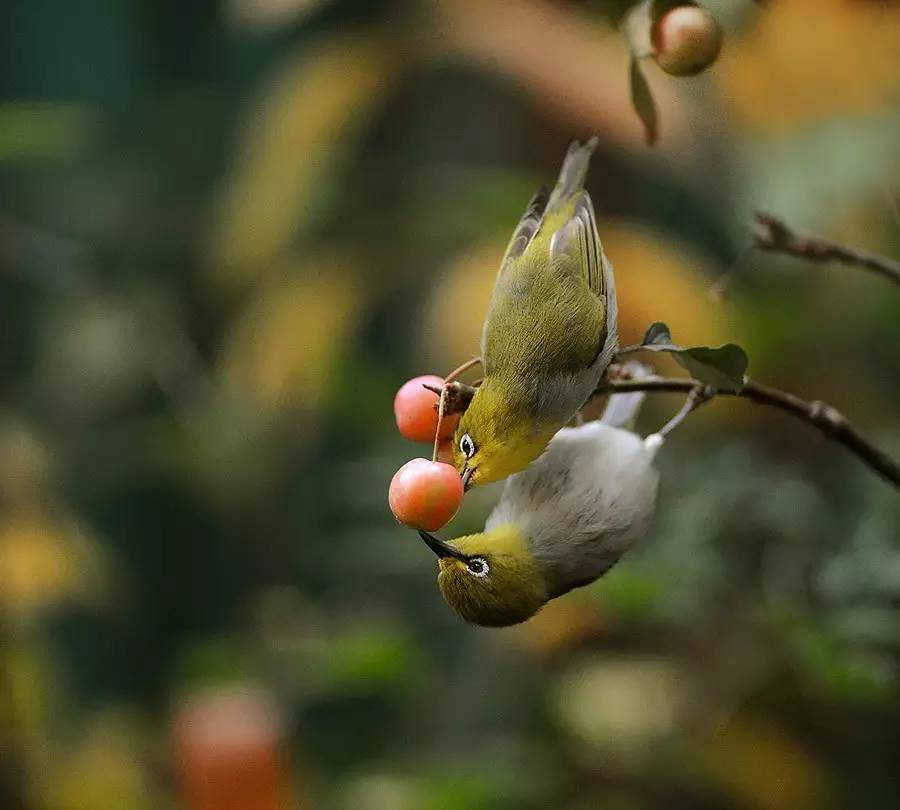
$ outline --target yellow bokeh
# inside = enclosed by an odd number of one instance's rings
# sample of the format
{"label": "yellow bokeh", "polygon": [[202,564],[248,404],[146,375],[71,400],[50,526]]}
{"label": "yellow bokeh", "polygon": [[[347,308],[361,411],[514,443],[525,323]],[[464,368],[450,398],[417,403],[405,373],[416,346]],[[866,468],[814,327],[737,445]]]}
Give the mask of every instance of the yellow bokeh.
{"label": "yellow bokeh", "polygon": [[217,282],[227,284],[250,280],[269,273],[296,234],[308,224],[320,202],[328,199],[329,177],[340,161],[343,149],[392,85],[397,51],[375,34],[338,36],[311,52],[299,53],[282,65],[253,108],[253,124],[238,147],[237,165],[226,182],[214,219],[209,260]]}
{"label": "yellow bokeh", "polygon": [[355,332],[363,297],[353,263],[343,257],[331,256],[289,265],[254,298],[233,329],[227,341],[222,360],[222,371],[227,384],[247,398],[266,408],[290,408],[315,409],[320,403],[341,353]]}
{"label": "yellow bokeh", "polygon": [[624,345],[639,342],[647,326],[658,320],[668,324],[676,341],[683,346],[702,345],[716,345],[736,339],[729,309],[714,300],[709,291],[712,278],[708,263],[686,246],[673,241],[668,235],[622,221],[613,221],[602,224],[601,235],[605,251],[614,266],[618,299],[620,343]]}
{"label": "yellow bokeh", "polygon": [[742,126],[770,133],[788,132],[813,123],[846,117],[895,112],[900,86],[900,10],[883,3],[836,0],[794,0],[769,4],[743,36],[728,42],[714,74]]}
{"label": "yellow bokeh", "polygon": [[425,339],[424,349],[426,364],[437,373],[445,373],[479,352],[482,326],[499,265],[507,245],[508,238],[488,241],[464,252],[453,259],[434,281],[425,308],[420,330]]}
{"label": "yellow bokeh", "polygon": [[112,808],[127,808],[131,810],[148,810],[159,807],[150,790],[150,782],[146,765],[146,752],[139,750],[137,741],[141,739],[140,731],[126,715],[108,710],[93,722],[74,748],[57,756],[59,760],[44,776],[43,791],[47,810],[108,810]]}
{"label": "yellow bokeh", "polygon": [[634,769],[653,756],[654,748],[673,732],[687,699],[684,673],[675,661],[659,656],[608,653],[602,656],[593,655],[578,657],[561,676],[557,684],[553,703],[558,721],[562,728],[583,746],[583,756],[589,761],[601,758],[605,764],[614,768]]}
{"label": "yellow bokeh", "polygon": [[574,647],[588,639],[602,636],[609,627],[609,621],[596,603],[575,595],[571,595],[564,598],[552,600],[532,618],[510,631],[522,646],[536,656],[548,658]]}
{"label": "yellow bokeh", "polygon": [[[647,326],[658,319],[668,323],[676,340],[683,345],[715,345],[735,339],[728,309],[712,299],[709,292],[712,275],[699,258],[666,236],[623,221],[607,221],[600,227],[604,249],[614,266],[619,308],[619,329],[622,346],[638,342]],[[506,247],[506,240],[497,239],[479,245],[452,260],[434,284],[426,308],[422,330],[426,338],[426,358],[433,368],[448,370],[479,351],[481,330],[499,264]]]}
{"label": "yellow bokeh", "polygon": [[758,810],[814,810],[825,806],[826,789],[823,774],[818,764],[801,745],[784,730],[766,721],[737,717],[711,740],[703,757],[703,764],[709,775],[728,789],[739,799],[740,806]]}
{"label": "yellow bokeh", "polygon": [[41,608],[72,598],[91,598],[98,593],[98,565],[86,535],[77,525],[68,521],[55,519],[35,509],[23,509],[0,520],[0,611],[21,617],[28,617]]}

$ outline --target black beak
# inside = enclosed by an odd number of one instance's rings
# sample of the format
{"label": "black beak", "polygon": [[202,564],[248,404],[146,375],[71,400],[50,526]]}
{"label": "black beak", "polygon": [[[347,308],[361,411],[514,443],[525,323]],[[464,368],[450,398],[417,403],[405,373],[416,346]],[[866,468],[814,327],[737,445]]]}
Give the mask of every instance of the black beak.
{"label": "black beak", "polygon": [[452,557],[463,560],[469,559],[464,554],[449,544],[420,529],[419,534],[421,538],[432,551],[440,558]]}
{"label": "black beak", "polygon": [[475,470],[467,465],[465,465],[463,471],[461,475],[462,481],[464,487],[464,491],[467,491],[470,487],[470,481]]}

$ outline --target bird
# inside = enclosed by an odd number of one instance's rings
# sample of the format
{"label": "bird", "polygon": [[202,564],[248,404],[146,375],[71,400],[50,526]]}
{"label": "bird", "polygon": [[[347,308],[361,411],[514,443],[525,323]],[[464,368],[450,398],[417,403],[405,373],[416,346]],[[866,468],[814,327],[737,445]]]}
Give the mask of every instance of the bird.
{"label": "bird", "polygon": [[454,431],[453,462],[463,479],[465,489],[502,479],[521,470],[541,455],[557,431],[571,421],[586,403],[618,350],[617,309],[613,269],[600,244],[592,201],[584,185],[596,138],[570,145],[552,194],[542,188],[534,195],[511,238],[497,275],[482,332],[481,350],[484,378]]}
{"label": "bird", "polygon": [[470,623],[490,627],[508,626],[527,620],[550,600],[591,583],[606,573],[647,530],[655,510],[659,476],[654,461],[664,436],[659,432],[643,438],[628,428],[643,397],[642,393],[613,395],[601,420],[560,429],[548,444],[546,452],[526,469],[507,478],[500,500],[486,521],[484,531],[447,542],[423,530],[418,534],[438,558],[438,585],[444,600],[459,616]]}

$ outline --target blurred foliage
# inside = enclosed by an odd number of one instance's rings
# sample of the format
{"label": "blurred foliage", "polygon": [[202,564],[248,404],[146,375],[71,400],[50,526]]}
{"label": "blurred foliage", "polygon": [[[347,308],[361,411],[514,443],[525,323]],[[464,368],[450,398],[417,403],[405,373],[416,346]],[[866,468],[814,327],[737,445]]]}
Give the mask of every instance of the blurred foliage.
{"label": "blurred foliage", "polygon": [[[462,626],[438,597],[431,558],[387,513],[386,486],[392,472],[418,450],[396,436],[390,412],[394,390],[411,374],[446,371],[474,353],[499,255],[533,188],[554,177],[568,140],[597,132],[601,139],[589,182],[606,251],[617,269],[623,343],[635,343],[652,320],[664,320],[683,344],[746,346],[753,377],[836,405],[882,445],[900,453],[900,299],[876,277],[747,252],[749,212],[766,207],[795,224],[896,256],[900,253],[899,5],[875,0],[807,0],[766,4],[709,2],[728,32],[722,59],[706,76],[679,82],[645,66],[660,117],[660,145],[648,150],[629,102],[627,44],[611,26],[623,2],[513,0],[227,0],[191,3],[33,0],[3,4],[0,24],[0,808],[15,810],[370,808],[699,808],[888,810],[900,802],[894,753],[900,743],[900,506],[895,493],[847,454],[790,418],[739,402],[718,402],[691,418],[661,453],[662,501],[652,534],[600,583],[554,602],[524,626],[494,632]],[[449,531],[477,530],[498,493],[476,490]],[[680,403],[664,395],[647,403],[640,428],[654,430]],[[709,294],[721,274],[729,273],[726,299]]]}

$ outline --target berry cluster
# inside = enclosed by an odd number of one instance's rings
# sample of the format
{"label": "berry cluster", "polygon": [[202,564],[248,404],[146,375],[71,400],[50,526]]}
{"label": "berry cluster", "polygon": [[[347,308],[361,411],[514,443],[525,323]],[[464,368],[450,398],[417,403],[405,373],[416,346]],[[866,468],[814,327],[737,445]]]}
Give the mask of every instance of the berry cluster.
{"label": "berry cluster", "polygon": [[452,438],[459,419],[459,414],[446,415],[439,421],[439,396],[424,386],[442,389],[445,380],[435,375],[427,375],[412,378],[400,388],[395,397],[394,410],[397,426],[402,435],[411,440],[421,442],[437,442],[438,451],[435,459],[416,458],[403,465],[393,477],[389,490],[389,502],[391,510],[398,521],[414,528],[432,531],[440,529],[454,517],[462,501],[464,490],[461,478],[453,463]]}

